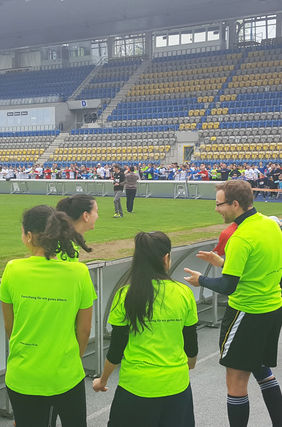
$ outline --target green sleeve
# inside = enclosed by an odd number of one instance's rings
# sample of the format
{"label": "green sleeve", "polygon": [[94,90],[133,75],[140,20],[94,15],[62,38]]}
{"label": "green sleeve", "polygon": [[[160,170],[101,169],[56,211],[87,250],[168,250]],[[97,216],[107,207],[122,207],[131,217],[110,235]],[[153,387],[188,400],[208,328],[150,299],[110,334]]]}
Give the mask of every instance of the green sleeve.
{"label": "green sleeve", "polygon": [[121,288],[116,293],[112,304],[108,321],[111,325],[118,326],[123,326],[128,325],[128,320],[126,319],[126,315],[124,307],[124,302],[126,294],[125,288]]}
{"label": "green sleeve", "polygon": [[185,322],[184,326],[190,326],[195,324],[198,322],[197,307],[194,295],[190,288],[186,287],[187,291],[187,311],[186,315]]}
{"label": "green sleeve", "polygon": [[225,249],[226,257],[222,273],[223,274],[231,275],[240,277],[244,274],[245,266],[252,249],[250,243],[240,237],[235,236],[231,236],[231,237],[228,241]]}
{"label": "green sleeve", "polygon": [[5,269],[1,280],[0,289],[0,300],[5,303],[11,304],[12,302],[12,300],[9,287],[9,277],[10,263],[8,263]]}
{"label": "green sleeve", "polygon": [[93,305],[93,301],[97,299],[97,297],[94,286],[93,282],[92,282],[88,268],[83,264],[80,265],[84,267],[85,267],[83,278],[82,287],[82,294],[81,298],[80,309],[84,309],[89,308]]}

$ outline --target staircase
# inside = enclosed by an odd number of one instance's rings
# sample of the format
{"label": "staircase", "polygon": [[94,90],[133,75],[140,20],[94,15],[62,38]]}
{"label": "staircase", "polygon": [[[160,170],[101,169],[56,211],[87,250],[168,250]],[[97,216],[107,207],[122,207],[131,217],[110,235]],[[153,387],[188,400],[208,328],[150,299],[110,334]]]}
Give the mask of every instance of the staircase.
{"label": "staircase", "polygon": [[69,100],[75,100],[76,98],[82,91],[90,82],[100,70],[106,61],[106,57],[102,57],[95,67],[82,82],[75,90],[70,97]]}
{"label": "staircase", "polygon": [[88,127],[110,127],[110,124],[106,121],[108,117],[116,107],[125,97],[125,96],[138,80],[141,74],[145,73],[144,72],[151,63],[151,59],[145,59],[135,72],[130,78],[127,82],[112,100],[103,112],[96,122],[92,125],[91,123]]}
{"label": "staircase", "polygon": [[50,155],[54,153],[55,149],[61,146],[65,139],[69,134],[70,133],[63,132],[59,134],[45,151],[39,158],[37,162],[38,163],[43,165],[43,164],[47,162],[50,157]]}

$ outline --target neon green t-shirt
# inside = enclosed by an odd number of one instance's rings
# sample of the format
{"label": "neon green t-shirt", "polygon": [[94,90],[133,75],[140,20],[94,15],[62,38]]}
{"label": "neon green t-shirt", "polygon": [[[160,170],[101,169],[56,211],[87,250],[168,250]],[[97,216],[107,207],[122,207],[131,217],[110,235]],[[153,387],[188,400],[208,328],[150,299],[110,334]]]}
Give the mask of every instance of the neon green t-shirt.
{"label": "neon green t-shirt", "polygon": [[48,260],[44,257],[32,256],[28,258],[12,260],[7,265],[3,274],[0,289],[0,300],[9,304],[13,304],[14,318],[13,328],[10,340],[10,352],[7,365],[6,383],[9,388],[19,393],[31,395],[54,395],[63,393],[69,390],[79,383],[85,375],[80,356],[78,342],[76,338],[75,327],[76,317],[79,310],[89,308],[97,297],[86,264],[63,262],[54,259]]}
{"label": "neon green t-shirt", "polygon": [[[119,376],[119,385],[128,391],[138,396],[145,397],[157,397],[173,395],[183,391],[189,386],[189,372],[186,353],[184,352],[183,327],[192,325],[198,322],[196,303],[192,291],[184,284],[163,279],[158,285],[157,281],[153,281],[154,288],[159,290],[154,301],[152,322],[148,323],[150,329],[145,328],[144,332],[135,334],[130,331],[128,343],[125,349]],[[113,325],[122,326],[129,324],[125,317],[124,301],[129,286],[127,285],[115,295],[108,322]]]}
{"label": "neon green t-shirt", "polygon": [[74,248],[77,252],[77,256],[76,256],[73,258],[69,257],[65,252],[64,256],[64,260],[62,257],[62,252],[59,252],[57,255],[57,259],[59,260],[71,262],[78,262],[79,260],[79,256],[80,246],[72,242],[72,244]]}
{"label": "neon green t-shirt", "polygon": [[238,227],[228,241],[225,249],[226,257],[222,273],[241,277],[234,293],[229,296],[229,304],[232,308],[249,313],[264,313],[273,311],[282,306],[280,282],[282,269],[282,234],[278,225],[271,219],[259,213],[246,218]]}

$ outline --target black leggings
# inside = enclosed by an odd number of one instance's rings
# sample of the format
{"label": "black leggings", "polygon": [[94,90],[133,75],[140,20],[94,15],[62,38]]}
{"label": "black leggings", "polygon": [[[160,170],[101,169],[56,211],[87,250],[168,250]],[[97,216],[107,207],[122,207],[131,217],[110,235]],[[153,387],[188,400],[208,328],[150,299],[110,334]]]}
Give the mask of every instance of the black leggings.
{"label": "black leggings", "polygon": [[148,398],[139,397],[118,386],[115,393],[110,412],[108,427],[195,427],[191,385],[183,392],[178,394],[164,397]]}
{"label": "black leggings", "polygon": [[17,427],[48,427],[51,414],[51,408],[54,407],[54,409],[60,416],[62,427],[86,427],[86,409],[85,386],[83,379],[79,384],[70,390],[62,394],[51,396],[46,396],[26,395],[15,392],[7,387],[8,394],[11,402]]}

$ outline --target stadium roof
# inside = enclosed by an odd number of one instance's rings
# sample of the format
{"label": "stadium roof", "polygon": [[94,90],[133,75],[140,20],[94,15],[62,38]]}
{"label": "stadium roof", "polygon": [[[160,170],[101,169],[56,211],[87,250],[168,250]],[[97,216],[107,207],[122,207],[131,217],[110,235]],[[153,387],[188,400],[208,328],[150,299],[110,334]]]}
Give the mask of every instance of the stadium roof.
{"label": "stadium roof", "polygon": [[263,15],[273,13],[281,9],[281,0],[99,0],[0,0],[0,49],[6,49],[45,44],[54,44],[73,40],[102,38],[108,35],[135,33],[147,30],[189,25],[221,19],[254,15]]}

